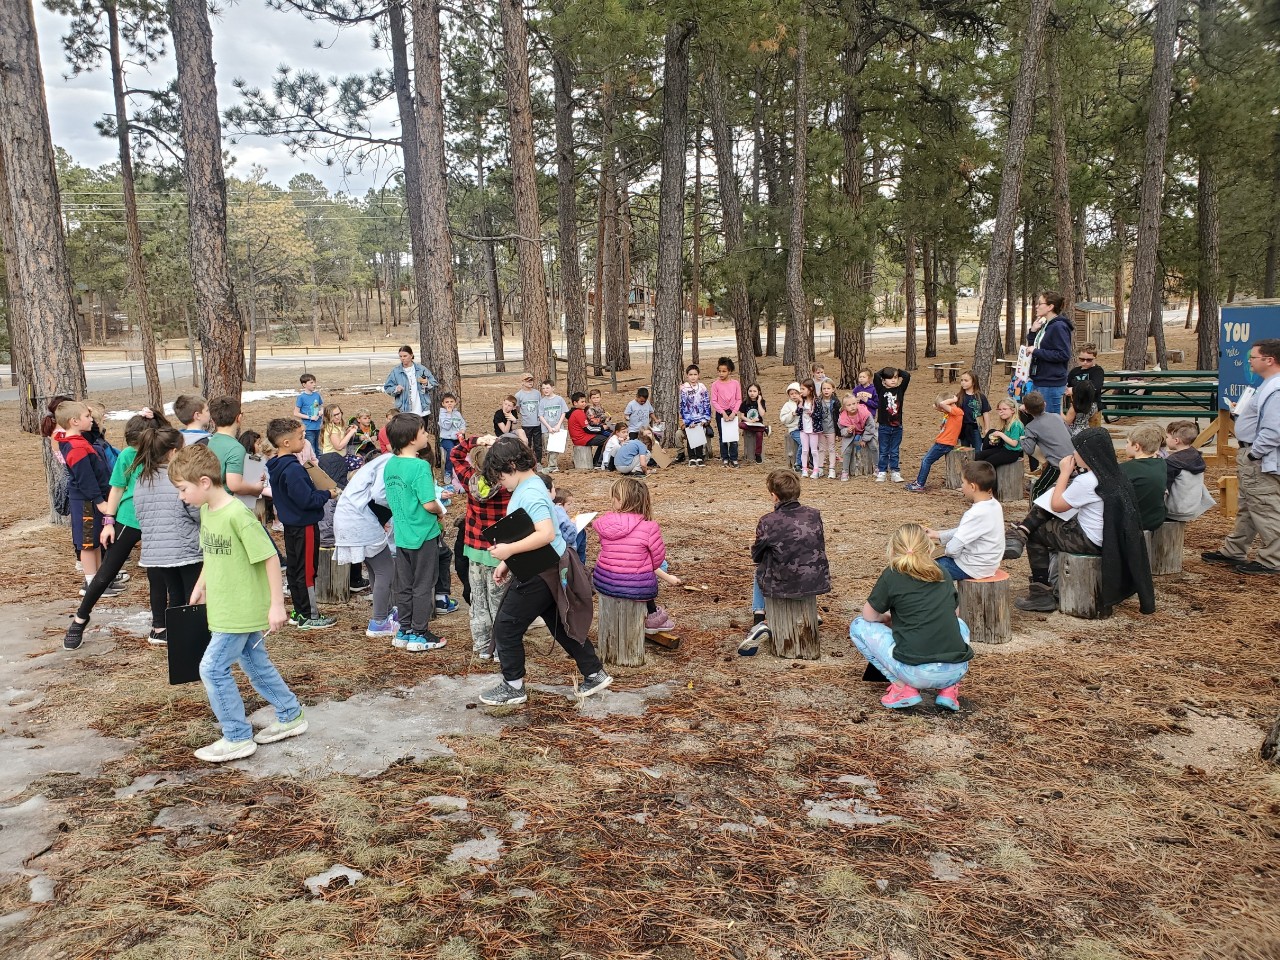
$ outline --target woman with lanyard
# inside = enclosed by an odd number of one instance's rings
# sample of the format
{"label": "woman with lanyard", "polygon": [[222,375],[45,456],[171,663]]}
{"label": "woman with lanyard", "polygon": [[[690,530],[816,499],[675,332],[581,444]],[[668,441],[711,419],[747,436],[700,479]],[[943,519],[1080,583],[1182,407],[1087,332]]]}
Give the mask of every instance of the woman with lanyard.
{"label": "woman with lanyard", "polygon": [[1036,317],[1028,331],[1025,348],[1020,352],[1018,369],[1010,386],[1010,394],[1019,400],[1033,389],[1044,397],[1047,411],[1055,415],[1062,412],[1063,397],[1066,391],[1068,366],[1073,354],[1073,323],[1063,312],[1064,297],[1055,291],[1043,291],[1037,299],[1035,306]]}
{"label": "woman with lanyard", "polygon": [[399,411],[426,417],[431,415],[431,393],[439,384],[430,370],[423,365],[415,362],[413,349],[407,343],[399,349],[400,363],[389,373],[382,391],[393,398]]}

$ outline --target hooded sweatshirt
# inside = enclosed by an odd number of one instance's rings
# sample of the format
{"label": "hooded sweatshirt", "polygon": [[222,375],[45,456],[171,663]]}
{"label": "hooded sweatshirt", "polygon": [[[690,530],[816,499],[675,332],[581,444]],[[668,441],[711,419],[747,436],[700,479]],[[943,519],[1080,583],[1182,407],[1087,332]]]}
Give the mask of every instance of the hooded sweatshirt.
{"label": "hooded sweatshirt", "polygon": [[593,585],[600,594],[611,597],[636,600],[648,600],[657,597],[658,585],[655,571],[666,560],[665,546],[657,523],[634,513],[607,512],[594,519],[593,527],[600,539],[600,548],[592,576]]}
{"label": "hooded sweatshirt", "polygon": [[1035,347],[1032,355],[1030,378],[1036,387],[1066,387],[1068,366],[1073,356],[1073,323],[1067,316],[1059,314],[1051,318],[1042,331],[1028,332],[1027,343]]}
{"label": "hooded sweatshirt", "polygon": [[1200,452],[1192,447],[1170,453],[1166,460],[1167,478],[1165,501],[1167,519],[1173,521],[1188,521],[1196,519],[1217,504],[1202,480],[1207,466]]}
{"label": "hooded sweatshirt", "polygon": [[324,507],[332,499],[329,492],[317,489],[305,469],[294,454],[271,457],[266,464],[272,492],[273,505],[280,522],[286,526],[302,527],[318,524],[323,517]]}

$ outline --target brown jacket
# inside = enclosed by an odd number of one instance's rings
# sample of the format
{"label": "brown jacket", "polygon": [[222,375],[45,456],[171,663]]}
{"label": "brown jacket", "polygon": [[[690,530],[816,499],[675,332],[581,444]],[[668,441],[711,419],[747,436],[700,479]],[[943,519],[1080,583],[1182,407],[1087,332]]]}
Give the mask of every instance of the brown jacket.
{"label": "brown jacket", "polygon": [[825,536],[820,512],[815,508],[802,505],[798,500],[780,502],[773,511],[760,519],[751,551],[752,559],[757,563],[757,578],[764,596],[789,599],[829,593],[831,585],[828,561],[825,552]]}

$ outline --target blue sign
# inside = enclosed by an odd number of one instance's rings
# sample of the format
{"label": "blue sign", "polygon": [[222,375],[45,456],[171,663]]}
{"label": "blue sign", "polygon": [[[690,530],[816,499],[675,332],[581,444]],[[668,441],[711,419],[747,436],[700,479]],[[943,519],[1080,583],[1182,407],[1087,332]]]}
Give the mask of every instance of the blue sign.
{"label": "blue sign", "polygon": [[1259,340],[1280,337],[1280,300],[1266,300],[1222,305],[1220,326],[1219,409],[1230,409],[1227,401],[1235,402],[1247,385],[1257,387],[1262,381],[1250,371],[1248,360],[1251,344]]}

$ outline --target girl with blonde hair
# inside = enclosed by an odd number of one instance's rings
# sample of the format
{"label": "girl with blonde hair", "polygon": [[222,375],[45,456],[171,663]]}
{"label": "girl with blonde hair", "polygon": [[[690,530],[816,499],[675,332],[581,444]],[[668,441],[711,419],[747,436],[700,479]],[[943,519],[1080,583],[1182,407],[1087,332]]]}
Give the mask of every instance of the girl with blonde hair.
{"label": "girl with blonde hair", "polygon": [[900,709],[921,703],[920,689],[937,690],[935,703],[948,710],[959,711],[958,684],[967,672],[973,653],[969,643],[969,629],[956,615],[957,592],[952,578],[933,559],[931,542],[923,526],[905,523],[896,530],[888,543],[888,566],[881,574],[859,615],[850,626],[851,643],[891,684],[880,701],[885,708]]}

